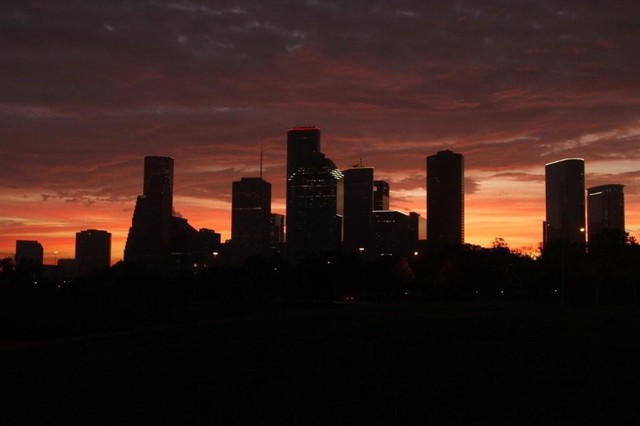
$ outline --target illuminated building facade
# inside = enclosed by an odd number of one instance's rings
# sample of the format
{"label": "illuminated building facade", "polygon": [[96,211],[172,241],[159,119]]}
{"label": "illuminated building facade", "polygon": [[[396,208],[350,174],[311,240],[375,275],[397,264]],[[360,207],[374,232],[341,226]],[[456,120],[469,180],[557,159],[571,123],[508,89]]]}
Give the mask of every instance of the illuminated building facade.
{"label": "illuminated building facade", "polygon": [[316,127],[297,127],[288,131],[287,138],[286,230],[286,253],[288,258],[295,261],[307,256],[316,255],[337,249],[341,242],[342,214],[339,202],[339,186],[342,182],[343,174],[320,150],[320,130]]}

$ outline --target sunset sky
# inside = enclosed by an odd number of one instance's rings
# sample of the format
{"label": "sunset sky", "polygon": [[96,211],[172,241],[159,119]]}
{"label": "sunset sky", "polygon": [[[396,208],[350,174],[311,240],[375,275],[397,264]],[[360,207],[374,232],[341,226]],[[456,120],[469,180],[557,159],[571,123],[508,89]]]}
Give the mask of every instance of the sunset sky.
{"label": "sunset sky", "polygon": [[45,262],[74,257],[75,233],[92,227],[112,232],[112,262],[121,260],[137,194],[141,194],[144,155],[172,156],[175,160],[174,208],[196,228],[210,228],[230,239],[232,181],[259,174],[260,146],[264,152],[263,177],[273,185],[272,212],[285,214],[286,132],[297,125],[317,125],[322,131],[321,150],[343,170],[359,162],[375,168],[375,178],[389,181],[391,209],[426,214],[426,157],[446,148],[465,155],[465,241],[488,247],[496,237],[504,238],[511,249],[535,250],[543,237],[545,163],[569,157],[585,158],[586,187],[614,183],[624,185],[627,231],[640,240],[640,1],[620,1],[469,1],[181,1],[58,0],[54,1],[3,1],[0,7],[0,257],[13,256],[17,239],[34,239],[44,244]]}

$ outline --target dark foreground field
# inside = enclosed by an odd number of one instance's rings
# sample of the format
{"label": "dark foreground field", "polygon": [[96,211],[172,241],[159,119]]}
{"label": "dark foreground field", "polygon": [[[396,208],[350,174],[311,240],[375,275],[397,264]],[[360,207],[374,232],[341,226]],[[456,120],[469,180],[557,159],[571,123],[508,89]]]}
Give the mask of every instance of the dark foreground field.
{"label": "dark foreground field", "polygon": [[84,337],[16,344],[7,343],[0,345],[1,424],[133,424],[289,425],[524,424],[639,424],[640,378],[640,314],[633,309],[560,308],[556,306],[483,303],[455,303],[447,304],[366,305],[350,304],[288,306],[239,317],[200,319],[187,324]]}

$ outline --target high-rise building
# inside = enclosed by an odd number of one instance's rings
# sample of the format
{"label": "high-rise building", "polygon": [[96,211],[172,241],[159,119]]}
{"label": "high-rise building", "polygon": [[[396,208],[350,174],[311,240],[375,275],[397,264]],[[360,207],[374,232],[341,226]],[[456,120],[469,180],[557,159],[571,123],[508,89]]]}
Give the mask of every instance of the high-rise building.
{"label": "high-rise building", "polygon": [[588,240],[590,245],[599,238],[605,238],[616,240],[621,243],[625,240],[625,217],[623,184],[610,184],[593,187],[587,189],[587,196]]}
{"label": "high-rise building", "polygon": [[16,266],[28,266],[37,268],[41,268],[43,265],[44,250],[42,245],[38,241],[32,240],[16,240],[15,262]]}
{"label": "high-rise building", "polygon": [[233,249],[238,259],[242,260],[253,255],[268,255],[270,247],[271,225],[271,184],[259,177],[241,178],[241,180],[232,182],[232,206],[231,229],[231,238]]}
{"label": "high-rise building", "polygon": [[386,181],[380,180],[375,180],[373,189],[374,193],[373,202],[373,210],[389,210],[389,185]]}
{"label": "high-rise building", "polygon": [[569,158],[545,164],[545,173],[546,220],[544,228],[543,243],[544,247],[549,243],[560,241],[579,244],[585,244],[585,164],[583,159],[575,158]]}
{"label": "high-rise building", "polygon": [[75,254],[76,266],[79,274],[84,274],[92,271],[109,268],[111,261],[111,233],[104,230],[88,229],[76,233]]}
{"label": "high-rise building", "polygon": [[143,195],[138,196],[129,233],[125,247],[123,260],[153,266],[165,265],[171,252],[172,213],[173,189],[173,172],[174,162],[173,158],[157,156],[145,156],[144,161],[144,174]]}
{"label": "high-rise building", "polygon": [[426,204],[427,218],[427,241],[431,247],[440,247],[454,245],[460,245],[464,243],[464,160],[463,155],[449,150],[444,150],[427,157],[426,166],[426,174],[427,200]]}
{"label": "high-rise building", "polygon": [[343,209],[343,247],[346,252],[356,252],[360,249],[366,249],[369,245],[369,240],[371,229],[371,215],[373,208],[374,185],[373,184],[374,169],[371,167],[354,167],[343,171],[344,176]]}
{"label": "high-rise building", "polygon": [[339,187],[343,178],[342,172],[320,150],[320,130],[316,127],[297,127],[288,131],[287,138],[286,237],[286,253],[290,260],[298,260],[306,256],[315,255],[337,249],[341,242],[341,214],[339,200]]}

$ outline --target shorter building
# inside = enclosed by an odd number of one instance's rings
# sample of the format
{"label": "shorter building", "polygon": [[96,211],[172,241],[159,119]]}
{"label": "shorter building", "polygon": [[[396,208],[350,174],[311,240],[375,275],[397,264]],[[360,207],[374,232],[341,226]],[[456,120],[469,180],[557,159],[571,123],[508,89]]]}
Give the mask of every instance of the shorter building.
{"label": "shorter building", "polygon": [[271,213],[270,234],[270,250],[272,254],[281,255],[285,255],[285,216],[281,214],[275,213]]}
{"label": "shorter building", "polygon": [[88,229],[76,233],[75,255],[77,271],[81,275],[94,271],[109,268],[111,264],[111,233],[104,230]]}
{"label": "shorter building", "polygon": [[44,254],[43,246],[38,241],[32,240],[17,240],[16,245],[15,262],[16,266],[22,266],[40,268],[43,266]]}
{"label": "shorter building", "polygon": [[591,245],[601,239],[606,239],[610,242],[616,241],[623,244],[625,240],[625,217],[623,185],[617,184],[610,184],[593,187],[587,189],[588,239],[589,244]]}
{"label": "shorter building", "polygon": [[371,219],[371,248],[367,256],[383,256],[387,255],[400,256],[407,256],[414,248],[412,243],[415,239],[415,230],[412,229],[410,216],[400,211],[388,210],[377,210],[372,212]]}

